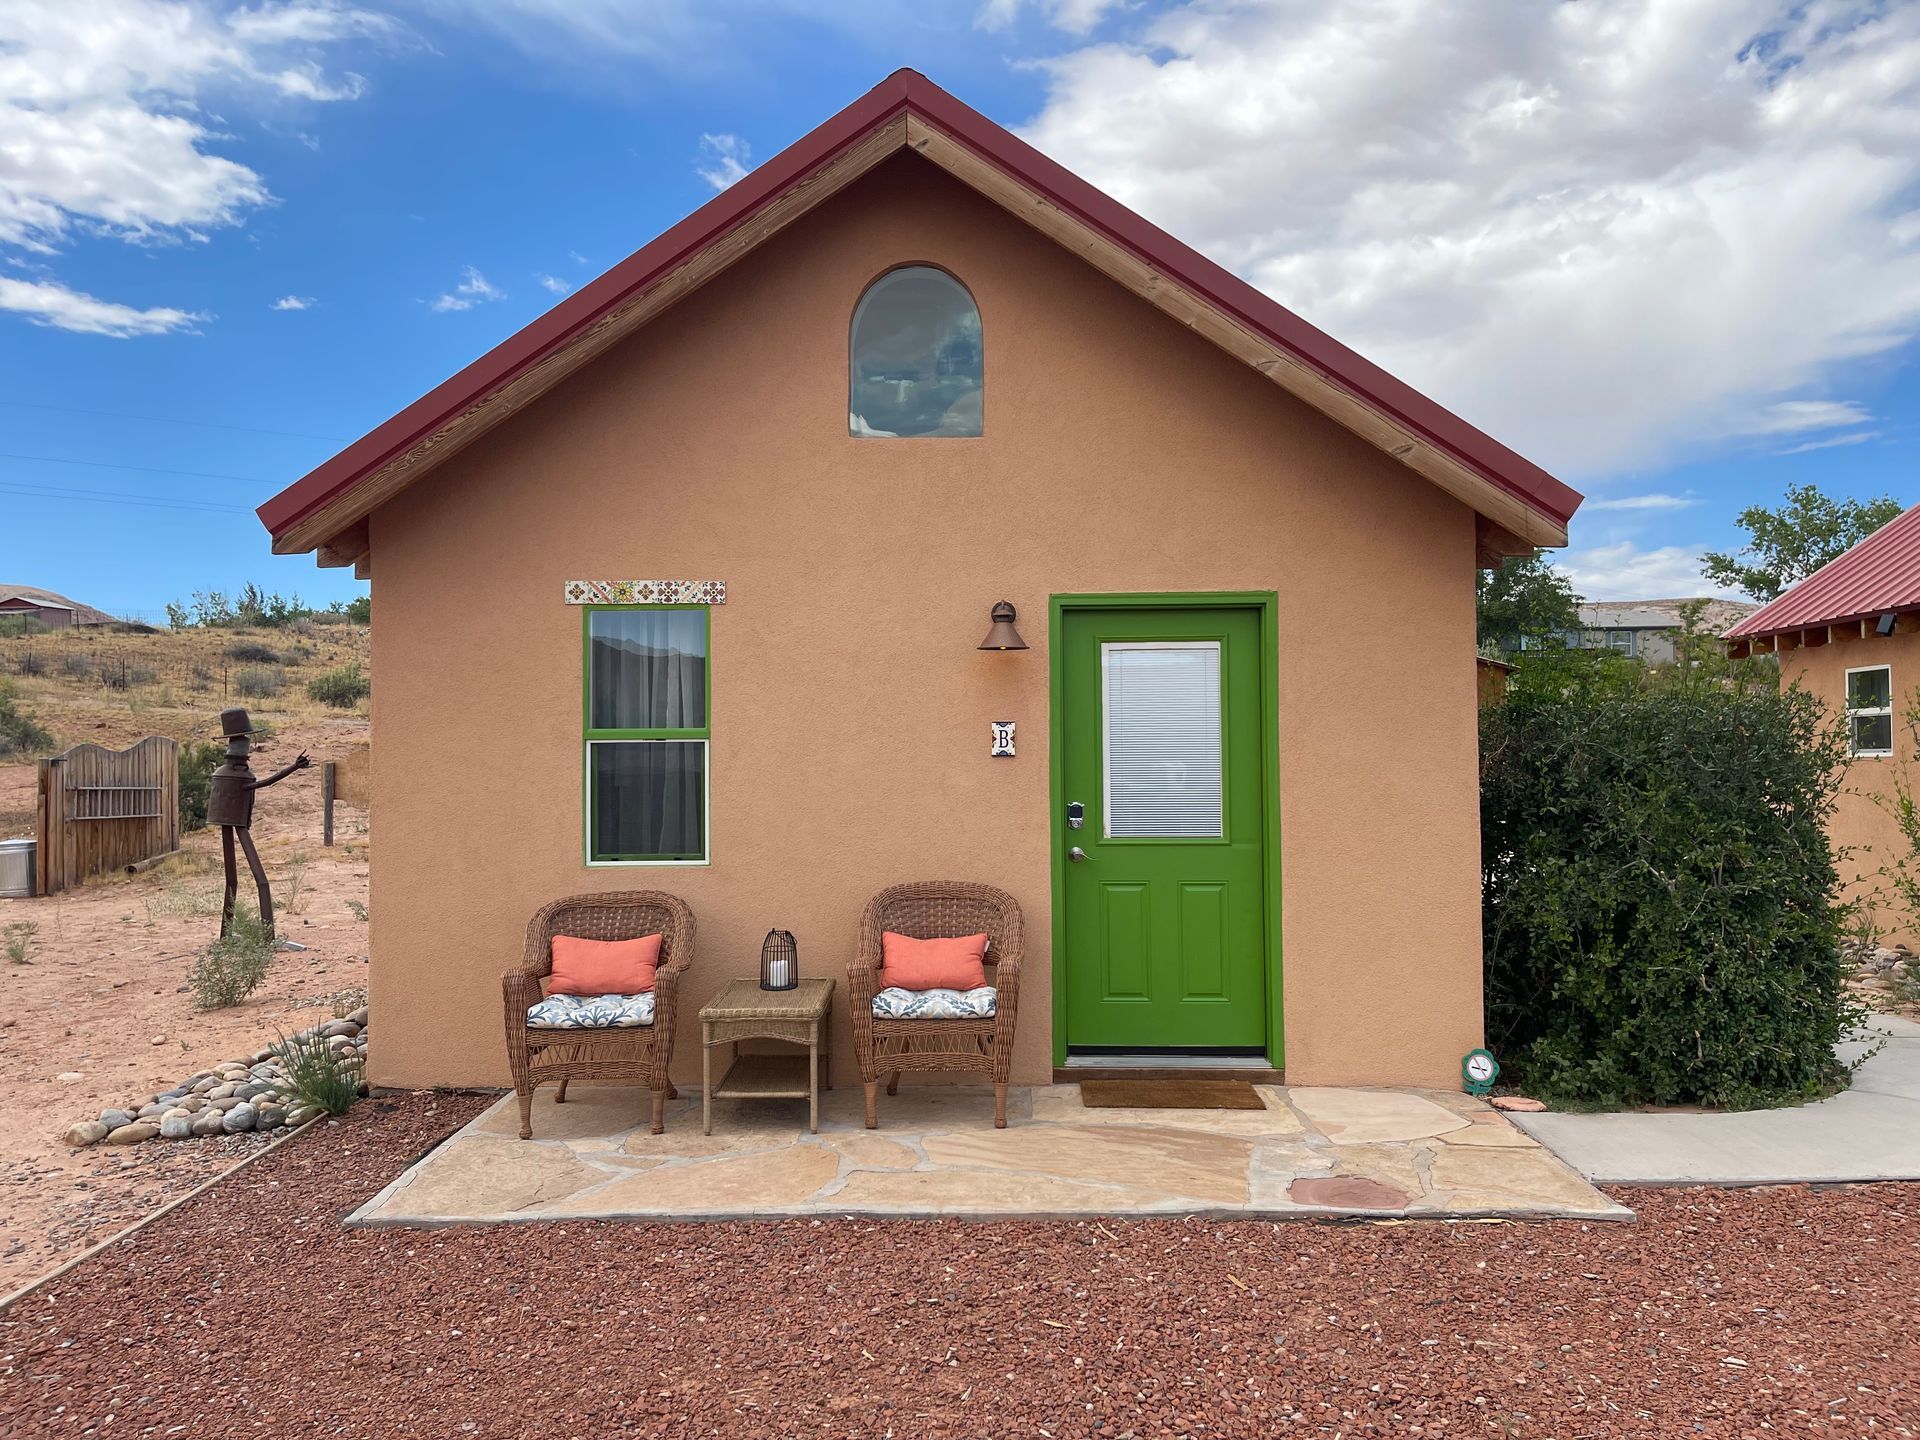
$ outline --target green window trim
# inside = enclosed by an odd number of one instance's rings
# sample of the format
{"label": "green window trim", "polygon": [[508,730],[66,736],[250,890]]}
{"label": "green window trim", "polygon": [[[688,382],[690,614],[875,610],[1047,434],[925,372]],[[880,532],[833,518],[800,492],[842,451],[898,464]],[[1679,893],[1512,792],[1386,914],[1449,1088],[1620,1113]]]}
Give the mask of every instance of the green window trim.
{"label": "green window trim", "polygon": [[[589,868],[616,866],[696,866],[710,864],[711,725],[713,692],[711,645],[711,607],[704,604],[607,604],[582,606],[582,695],[583,859]],[[650,613],[691,612],[701,616],[704,692],[702,715],[706,723],[695,727],[610,727],[593,725],[593,640],[595,615],[625,611]],[[595,782],[594,753],[596,745],[626,743],[689,743],[701,746],[699,813],[700,851],[594,853],[598,807]]]}

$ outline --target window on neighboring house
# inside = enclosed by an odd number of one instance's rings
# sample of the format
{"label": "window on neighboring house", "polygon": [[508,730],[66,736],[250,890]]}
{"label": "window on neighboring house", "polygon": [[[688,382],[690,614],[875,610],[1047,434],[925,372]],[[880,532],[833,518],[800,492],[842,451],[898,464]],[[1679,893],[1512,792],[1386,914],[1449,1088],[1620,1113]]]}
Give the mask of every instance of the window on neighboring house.
{"label": "window on neighboring house", "polygon": [[584,700],[587,859],[591,863],[702,863],[708,859],[709,619],[707,607],[589,607],[585,614],[586,642]]}
{"label": "window on neighboring house", "polygon": [[1893,727],[1891,677],[1890,666],[1879,666],[1847,670],[1845,674],[1847,719],[1851,753],[1857,756],[1890,756],[1893,752]]}
{"label": "window on neighboring house", "polygon": [[983,434],[983,353],[979,312],[967,290],[948,273],[929,266],[906,266],[887,272],[869,287],[856,306],[851,323],[849,359],[849,433],[859,437],[969,437]]}
{"label": "window on neighboring house", "polygon": [[1606,632],[1605,641],[1607,647],[1629,656],[1636,654],[1635,632],[1628,630],[1613,630]]}

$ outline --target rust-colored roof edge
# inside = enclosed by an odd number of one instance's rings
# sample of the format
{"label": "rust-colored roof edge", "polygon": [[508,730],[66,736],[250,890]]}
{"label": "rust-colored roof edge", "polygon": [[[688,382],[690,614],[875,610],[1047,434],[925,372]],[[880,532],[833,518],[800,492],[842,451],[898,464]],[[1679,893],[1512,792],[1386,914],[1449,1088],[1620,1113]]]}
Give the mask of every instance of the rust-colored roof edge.
{"label": "rust-colored roof edge", "polygon": [[[1875,617],[1888,612],[1909,613],[1920,609],[1920,505],[1914,505],[1747,616],[1723,634],[1723,640],[1747,640]],[[1880,588],[1888,571],[1913,577],[1896,588]]]}
{"label": "rust-colored roof edge", "polygon": [[1216,309],[1288,351],[1370,407],[1420,435],[1488,482],[1564,529],[1582,499],[1579,493],[1100,191],[914,71],[903,68],[649,243],[257,508],[258,517],[276,539],[563,346],[602,317],[744,223],[872,132],[906,112],[915,113],[996,167],[1165,273]]}

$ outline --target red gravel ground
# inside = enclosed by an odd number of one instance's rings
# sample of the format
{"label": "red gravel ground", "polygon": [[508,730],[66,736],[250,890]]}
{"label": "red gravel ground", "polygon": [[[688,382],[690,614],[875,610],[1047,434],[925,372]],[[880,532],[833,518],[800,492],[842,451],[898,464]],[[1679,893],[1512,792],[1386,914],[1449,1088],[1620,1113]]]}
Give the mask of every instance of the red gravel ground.
{"label": "red gravel ground", "polygon": [[0,1435],[37,1436],[1000,1436],[1617,1436],[1914,1435],[1920,1426],[1920,1186],[1627,1192],[1639,1224],[1362,1224],[1140,1221],[993,1225],[860,1221],[668,1226],[609,1223],[343,1232],[338,1218],[486,1103],[476,1096],[418,1096],[363,1103],[349,1123],[322,1126],[0,1316]]}

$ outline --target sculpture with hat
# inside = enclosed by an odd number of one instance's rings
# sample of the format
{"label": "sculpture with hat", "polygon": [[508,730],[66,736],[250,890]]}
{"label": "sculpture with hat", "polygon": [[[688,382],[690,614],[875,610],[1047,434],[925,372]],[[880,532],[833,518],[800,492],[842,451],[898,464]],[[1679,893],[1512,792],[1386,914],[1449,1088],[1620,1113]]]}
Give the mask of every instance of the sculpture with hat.
{"label": "sculpture with hat", "polygon": [[220,825],[225,869],[225,888],[220,935],[229,934],[237,889],[236,834],[258,888],[260,917],[269,942],[275,935],[269,880],[250,834],[255,791],[274,784],[312,763],[304,750],[283,769],[265,777],[255,777],[248,764],[253,729],[247,710],[236,707],[221,711],[221,730],[228,744],[224,763],[211,774],[207,815],[208,823]]}

